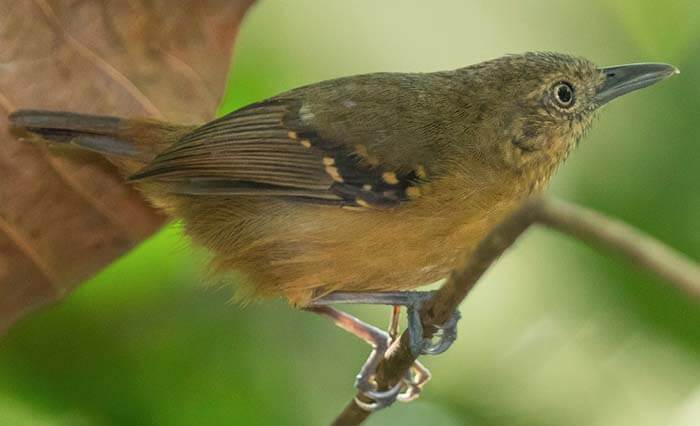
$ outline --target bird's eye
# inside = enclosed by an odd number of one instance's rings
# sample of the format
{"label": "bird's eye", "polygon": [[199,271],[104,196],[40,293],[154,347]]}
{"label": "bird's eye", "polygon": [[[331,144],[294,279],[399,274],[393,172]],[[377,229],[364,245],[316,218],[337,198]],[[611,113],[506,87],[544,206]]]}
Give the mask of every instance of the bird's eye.
{"label": "bird's eye", "polygon": [[554,92],[558,105],[564,108],[570,108],[574,103],[574,90],[570,83],[564,82],[559,82],[554,88]]}

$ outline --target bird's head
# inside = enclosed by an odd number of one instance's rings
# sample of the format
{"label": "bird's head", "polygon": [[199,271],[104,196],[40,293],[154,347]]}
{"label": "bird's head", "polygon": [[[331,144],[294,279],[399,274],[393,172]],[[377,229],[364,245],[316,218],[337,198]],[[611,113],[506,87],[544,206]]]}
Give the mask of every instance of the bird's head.
{"label": "bird's head", "polygon": [[481,85],[476,92],[482,94],[479,104],[489,111],[483,115],[490,118],[481,124],[491,129],[495,137],[489,139],[498,141],[496,146],[491,146],[492,153],[509,167],[532,176],[534,186],[540,187],[557,167],[568,155],[587,130],[600,107],[617,97],[660,81],[678,72],[677,68],[667,64],[645,63],[599,68],[586,59],[553,53],[527,53],[519,55],[510,55],[466,68],[472,80]]}

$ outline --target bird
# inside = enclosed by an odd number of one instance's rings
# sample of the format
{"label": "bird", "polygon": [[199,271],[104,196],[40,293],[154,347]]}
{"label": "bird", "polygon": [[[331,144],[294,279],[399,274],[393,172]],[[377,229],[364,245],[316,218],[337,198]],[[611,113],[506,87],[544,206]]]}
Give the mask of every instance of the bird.
{"label": "bird", "polygon": [[[373,372],[387,347],[387,334],[331,306],[340,303],[375,303],[414,308],[424,301],[426,293],[413,290],[446,277],[462,256],[469,254],[489,231],[530,196],[544,191],[551,177],[585,135],[600,108],[616,97],[651,85],[679,72],[674,66],[660,63],[642,63],[600,68],[585,58],[546,51],[508,55],[449,71],[418,73],[385,72],[343,77],[299,87],[249,105],[201,125],[174,124],[150,119],[109,117],[58,111],[20,110],[10,114],[10,129],[21,138],[93,151],[107,158],[152,204],[183,223],[187,236],[212,253],[211,271],[237,271],[243,277],[237,285],[244,298],[282,297],[295,307],[324,315],[375,347],[360,373],[355,386],[376,402],[362,407],[372,410],[416,397],[429,374],[417,363],[413,375],[389,391],[379,391],[373,383]],[[440,343],[423,342],[414,320],[410,325],[413,351],[435,354],[444,351],[455,339],[458,316],[455,312]]]}

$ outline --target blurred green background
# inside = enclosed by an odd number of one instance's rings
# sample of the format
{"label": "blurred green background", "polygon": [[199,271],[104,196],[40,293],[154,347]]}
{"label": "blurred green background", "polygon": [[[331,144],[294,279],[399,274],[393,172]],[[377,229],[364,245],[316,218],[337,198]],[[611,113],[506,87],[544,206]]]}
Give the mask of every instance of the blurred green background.
{"label": "blurred green background", "polygon": [[[700,5],[696,0],[650,1],[439,1],[259,1],[243,24],[221,113],[299,85],[348,74],[378,71],[428,71],[458,67],[504,54],[533,50],[553,50],[585,56],[602,65],[659,60],[677,65],[683,72],[671,80],[608,105],[595,127],[557,176],[549,192],[621,218],[659,238],[696,259],[700,258],[700,142],[697,128],[700,111]],[[177,227],[172,225],[76,291],[61,304],[34,315],[15,326],[0,344],[0,425],[271,425],[320,425],[329,422],[353,394],[352,379],[368,353],[368,346],[317,317],[295,311],[279,300],[242,307],[230,303],[231,289],[202,286],[205,255],[189,247]],[[417,403],[399,404],[372,417],[368,425],[658,425],[691,426],[700,424],[700,308],[661,282],[618,259],[545,229],[531,230],[487,275],[462,307],[460,338],[447,354],[425,360],[434,377]],[[382,326],[388,321],[388,309],[356,308],[350,311]]]}

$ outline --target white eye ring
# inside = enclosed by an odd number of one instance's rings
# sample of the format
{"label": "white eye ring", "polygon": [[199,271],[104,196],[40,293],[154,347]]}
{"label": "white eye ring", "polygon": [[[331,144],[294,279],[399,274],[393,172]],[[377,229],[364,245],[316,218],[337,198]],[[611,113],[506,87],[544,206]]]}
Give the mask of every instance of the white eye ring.
{"label": "white eye ring", "polygon": [[569,108],[574,104],[575,100],[575,93],[574,89],[570,83],[566,82],[559,82],[553,89],[555,98],[560,107]]}

